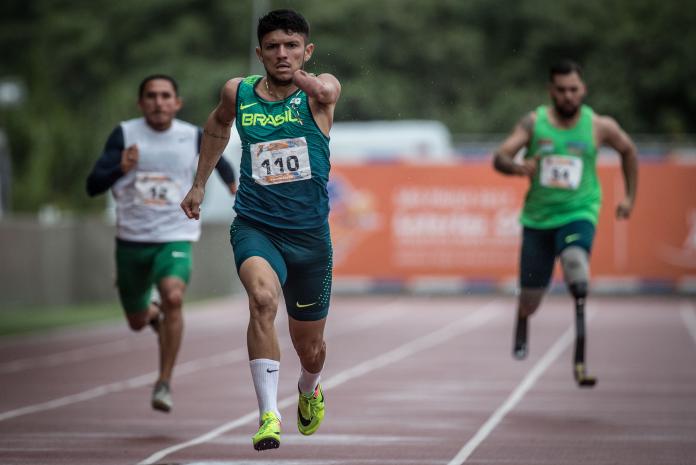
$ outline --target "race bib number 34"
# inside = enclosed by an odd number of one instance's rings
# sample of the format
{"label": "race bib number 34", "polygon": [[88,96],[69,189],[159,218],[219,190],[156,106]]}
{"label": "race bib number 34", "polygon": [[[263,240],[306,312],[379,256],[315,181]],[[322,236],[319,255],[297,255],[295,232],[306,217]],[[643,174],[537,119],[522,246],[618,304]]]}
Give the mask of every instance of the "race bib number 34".
{"label": "race bib number 34", "polygon": [[136,194],[135,198],[136,204],[151,206],[163,206],[177,204],[181,201],[180,190],[178,184],[167,175],[163,173],[155,172],[137,172],[135,182]]}
{"label": "race bib number 34", "polygon": [[257,143],[250,145],[250,152],[252,160],[252,176],[257,183],[264,185],[272,185],[309,179],[312,177],[307,143],[304,137]]}
{"label": "race bib number 34", "polygon": [[576,190],[579,186],[582,178],[583,162],[581,158],[573,156],[557,155],[552,155],[541,158],[541,166],[540,182],[541,186],[572,190]]}

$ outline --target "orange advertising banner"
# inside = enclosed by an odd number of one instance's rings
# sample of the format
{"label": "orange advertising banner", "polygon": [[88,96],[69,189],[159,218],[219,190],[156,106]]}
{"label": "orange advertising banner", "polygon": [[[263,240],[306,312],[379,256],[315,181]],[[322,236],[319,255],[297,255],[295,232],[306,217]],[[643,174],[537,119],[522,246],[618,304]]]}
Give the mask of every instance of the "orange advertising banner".
{"label": "orange advertising banner", "polygon": [[[528,181],[519,177],[507,177],[494,172],[488,161],[474,163],[423,165],[406,164],[344,165],[333,166],[330,186],[332,235],[334,243],[335,277],[406,281],[418,278],[453,278],[474,281],[515,282],[517,275],[521,229],[518,219]],[[662,163],[643,163],[640,168],[638,198],[632,217],[627,221],[615,219],[613,211],[625,192],[619,164],[598,166],[603,191],[603,204],[592,256],[592,276],[610,280],[635,279],[674,282],[696,279],[696,164]]]}

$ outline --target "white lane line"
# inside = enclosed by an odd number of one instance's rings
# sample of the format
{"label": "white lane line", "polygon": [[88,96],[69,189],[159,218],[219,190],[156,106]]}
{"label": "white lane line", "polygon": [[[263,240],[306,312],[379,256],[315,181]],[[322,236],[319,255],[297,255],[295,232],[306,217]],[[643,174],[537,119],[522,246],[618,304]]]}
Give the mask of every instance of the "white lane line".
{"label": "white lane line", "polygon": [[[158,375],[157,370],[125,380],[95,387],[82,392],[43,402],[0,413],[0,421],[2,421],[21,416],[53,409],[97,398],[105,395],[152,384]],[[239,348],[234,350],[211,356],[182,363],[176,367],[177,376],[194,373],[205,369],[216,368],[236,361],[245,360],[247,356],[246,348]]]}
{"label": "white lane line", "polygon": [[[416,353],[441,344],[455,337],[479,327],[488,321],[501,314],[501,308],[495,309],[498,303],[494,301],[485,305],[473,313],[454,321],[439,329],[400,346],[392,350],[358,364],[327,379],[323,384],[327,391],[355,378],[408,357]],[[255,410],[222,425],[208,432],[188,441],[171,446],[154,453],[137,465],[150,465],[160,461],[165,457],[177,451],[207,442],[229,431],[252,422],[258,422],[259,412]],[[297,394],[282,399],[278,403],[278,408],[281,409],[294,404],[297,400]]]}
{"label": "white lane line", "polygon": [[42,368],[56,366],[68,363],[80,362],[94,358],[122,353],[131,349],[128,339],[121,339],[115,341],[87,346],[55,353],[47,355],[34,357],[29,357],[8,362],[0,363],[0,374],[9,373],[35,368]]}
{"label": "white lane line", "polygon": [[[11,373],[37,368],[55,367],[65,364],[80,362],[97,358],[120,354],[132,350],[147,350],[153,345],[144,339],[126,338],[76,348],[54,353],[0,362],[0,374]],[[198,312],[191,317],[187,317],[187,332],[208,330],[212,328],[220,329],[220,321],[209,322],[213,319]],[[226,319],[230,329],[240,326],[243,319],[235,318],[230,320],[229,315],[224,315]],[[280,312],[277,324],[282,324],[287,320],[286,315]],[[219,318],[220,310],[207,310],[207,312],[215,318]],[[382,305],[386,308],[392,306],[393,302]],[[73,338],[79,337],[71,333]]]}
{"label": "white lane line", "polygon": [[[122,337],[116,340],[66,350],[59,352],[13,360],[0,363],[0,374],[10,373],[37,368],[53,367],[65,364],[80,362],[97,358],[120,354],[132,350],[145,350],[151,347],[152,343],[144,338],[137,338],[133,337],[127,338]],[[200,315],[196,315],[187,322],[187,332],[206,330],[214,327],[219,328],[220,322],[208,323]],[[236,318],[229,327],[234,328],[241,325]],[[149,332],[149,328],[145,328],[145,332]],[[73,338],[80,337],[73,334]]]}
{"label": "white lane line", "polygon": [[[0,421],[6,420],[26,415],[54,409],[77,403],[94,399],[108,394],[115,393],[152,384],[158,375],[158,371],[152,371],[129,379],[95,387],[78,393],[47,401],[18,408],[0,413]],[[177,377],[207,369],[213,368],[248,359],[246,346],[214,355],[191,360],[177,365],[175,371]],[[399,306],[394,302],[384,306],[389,310],[381,310],[349,325],[345,325],[334,331],[326,331],[330,336],[334,336],[359,330],[393,318],[398,309],[391,308]],[[288,337],[279,339],[282,349],[292,346]]]}
{"label": "white lane line", "polygon": [[694,310],[694,306],[686,303],[682,307],[680,312],[683,320],[687,328],[689,333],[696,344],[696,313]]}
{"label": "white lane line", "polygon": [[[143,338],[121,338],[121,339],[113,341],[81,347],[51,354],[31,357],[0,363],[0,374],[10,373],[37,368],[43,368],[52,367],[120,354],[125,352],[137,350],[146,350],[155,347],[152,342]],[[201,324],[190,324],[186,327],[191,331],[191,329],[201,330]],[[219,328],[219,323],[215,324],[205,325],[210,328],[214,327]],[[150,332],[149,328],[145,328],[144,331]],[[240,325],[234,325],[229,328],[234,328]],[[197,336],[193,336],[195,340]]]}
{"label": "white lane line", "polygon": [[[479,445],[480,445],[533,386],[540,377],[548,368],[574,340],[575,329],[573,323],[559,338],[526,375],[520,383],[505,401],[488,419],[479,429],[475,434],[462,448],[447,465],[462,465]],[[594,313],[588,313],[587,317],[588,321]]]}
{"label": "white lane line", "polygon": [[[397,446],[400,444],[405,444],[414,445],[421,444],[426,447],[432,444],[433,440],[432,437],[411,435],[393,435],[381,434],[377,435],[361,434],[332,434],[323,432],[312,437],[312,446],[344,446],[359,447],[369,444],[372,446]],[[245,433],[239,432],[235,434],[232,433],[216,439],[214,444],[232,445],[237,446],[242,445],[248,447],[250,436]],[[290,445],[297,445],[306,444],[307,438],[298,432],[282,432],[282,438],[283,446]],[[69,437],[74,438],[75,434]],[[117,439],[123,439],[123,435],[121,437]]]}
{"label": "white lane line", "polygon": [[321,459],[286,459],[274,457],[272,461],[268,459],[251,459],[228,461],[222,461],[218,460],[212,461],[206,461],[186,462],[186,465],[267,465],[272,462],[273,465],[423,465],[423,461],[419,459],[400,459],[396,460],[392,459],[356,459],[352,458],[346,459],[335,459],[331,460]]}
{"label": "white lane line", "polygon": [[[80,323],[36,332],[5,335],[0,338],[0,350],[9,347],[19,351],[23,347],[41,345],[42,347],[50,343],[61,343],[67,341],[83,340],[92,337],[98,339],[114,339],[122,336],[123,330],[127,326],[122,318],[113,320],[88,323]],[[225,310],[230,307],[238,306],[246,309],[246,300],[243,301],[234,297],[225,297],[217,299],[190,303],[185,306],[187,329],[192,328],[196,321],[203,318],[207,319],[207,314],[221,313],[229,318],[229,311]],[[115,315],[121,315],[121,310],[115,310]]]}

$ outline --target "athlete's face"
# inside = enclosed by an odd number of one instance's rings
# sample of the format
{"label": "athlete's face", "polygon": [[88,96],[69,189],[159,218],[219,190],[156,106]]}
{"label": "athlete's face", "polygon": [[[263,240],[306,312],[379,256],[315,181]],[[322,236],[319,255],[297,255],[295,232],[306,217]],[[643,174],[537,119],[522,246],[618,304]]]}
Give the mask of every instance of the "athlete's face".
{"label": "athlete's face", "polygon": [[313,44],[306,44],[306,37],[302,34],[278,29],[267,34],[262,38],[260,46],[255,49],[258,57],[263,64],[267,74],[275,81],[282,84],[289,84],[292,80],[293,73],[303,67],[304,63],[310,59],[314,48]]}
{"label": "athlete's face", "polygon": [[161,131],[168,129],[182,105],[181,99],[176,94],[173,84],[169,81],[165,79],[153,79],[146,83],[140,98],[138,104],[149,126],[156,130]]}
{"label": "athlete's face", "polygon": [[549,92],[555,109],[558,115],[566,119],[571,119],[576,115],[584,99],[586,93],[586,89],[584,83],[580,77],[575,71],[568,74],[555,74],[552,81],[549,85]]}

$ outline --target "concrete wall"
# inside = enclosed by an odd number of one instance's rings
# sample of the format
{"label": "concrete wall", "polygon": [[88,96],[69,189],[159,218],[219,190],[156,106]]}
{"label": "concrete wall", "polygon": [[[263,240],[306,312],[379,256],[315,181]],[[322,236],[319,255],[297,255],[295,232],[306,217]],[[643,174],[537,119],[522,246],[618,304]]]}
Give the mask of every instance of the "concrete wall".
{"label": "concrete wall", "polygon": [[[59,221],[48,224],[41,223],[34,218],[3,218],[0,222],[0,309],[20,305],[52,305],[117,300],[115,285],[114,226],[98,218]],[[229,241],[229,225],[204,223],[201,240],[194,245],[193,252],[194,268],[187,296],[199,298],[211,296],[220,296],[242,291],[234,266],[233,256]]]}

